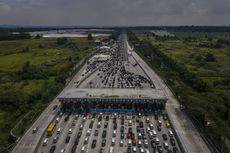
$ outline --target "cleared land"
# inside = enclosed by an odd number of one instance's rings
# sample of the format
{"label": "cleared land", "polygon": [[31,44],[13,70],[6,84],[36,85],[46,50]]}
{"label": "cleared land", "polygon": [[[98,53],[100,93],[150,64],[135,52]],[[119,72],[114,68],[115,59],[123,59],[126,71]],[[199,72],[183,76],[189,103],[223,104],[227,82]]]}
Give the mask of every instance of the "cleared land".
{"label": "cleared land", "polygon": [[65,79],[70,76],[74,66],[76,64],[92,52],[94,45],[93,41],[90,41],[85,38],[73,38],[65,40],[58,41],[52,38],[46,39],[43,38],[39,39],[16,40],[8,41],[0,41],[0,99],[1,103],[0,110],[0,153],[14,140],[9,135],[10,131],[21,118],[29,112],[29,117],[26,117],[19,126],[14,132],[17,135],[21,135],[25,130],[48,104],[49,102],[65,84]]}

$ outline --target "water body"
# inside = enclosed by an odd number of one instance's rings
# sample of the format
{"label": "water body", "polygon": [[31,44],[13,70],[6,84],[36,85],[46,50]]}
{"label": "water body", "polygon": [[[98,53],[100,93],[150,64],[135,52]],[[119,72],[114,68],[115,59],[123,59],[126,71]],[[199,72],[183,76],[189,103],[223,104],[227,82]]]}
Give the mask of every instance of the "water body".
{"label": "water body", "polygon": [[[66,37],[70,37],[83,38],[88,36],[88,34],[68,34],[70,33],[66,34],[64,33],[62,34],[43,34],[42,37],[47,38],[55,38]],[[92,34],[93,37],[105,36],[109,36],[112,34]]]}

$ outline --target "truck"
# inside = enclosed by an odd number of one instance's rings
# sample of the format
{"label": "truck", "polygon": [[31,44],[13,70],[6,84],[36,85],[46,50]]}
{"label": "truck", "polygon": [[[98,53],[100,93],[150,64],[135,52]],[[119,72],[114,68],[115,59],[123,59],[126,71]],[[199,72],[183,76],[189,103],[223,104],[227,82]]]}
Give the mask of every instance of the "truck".
{"label": "truck", "polygon": [[52,136],[55,130],[56,126],[57,125],[53,122],[51,123],[50,123],[49,127],[48,125],[47,134],[48,136]]}

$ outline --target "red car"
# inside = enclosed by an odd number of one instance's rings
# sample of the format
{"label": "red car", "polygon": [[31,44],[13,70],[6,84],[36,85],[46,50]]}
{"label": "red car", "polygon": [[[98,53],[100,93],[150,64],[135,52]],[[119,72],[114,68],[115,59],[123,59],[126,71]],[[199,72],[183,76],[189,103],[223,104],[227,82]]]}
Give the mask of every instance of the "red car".
{"label": "red car", "polygon": [[135,146],[136,146],[136,140],[134,139],[132,139],[132,145]]}
{"label": "red car", "polygon": [[131,134],[129,133],[127,133],[127,138],[130,139],[131,138]]}

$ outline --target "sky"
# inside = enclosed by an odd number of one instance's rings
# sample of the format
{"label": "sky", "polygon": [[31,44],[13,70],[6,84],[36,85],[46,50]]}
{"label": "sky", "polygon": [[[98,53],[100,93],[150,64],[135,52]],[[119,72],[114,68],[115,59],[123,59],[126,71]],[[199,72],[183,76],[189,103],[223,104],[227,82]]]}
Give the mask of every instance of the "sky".
{"label": "sky", "polygon": [[0,25],[29,25],[52,26],[137,26],[172,25],[230,25],[230,0],[0,0]]}

